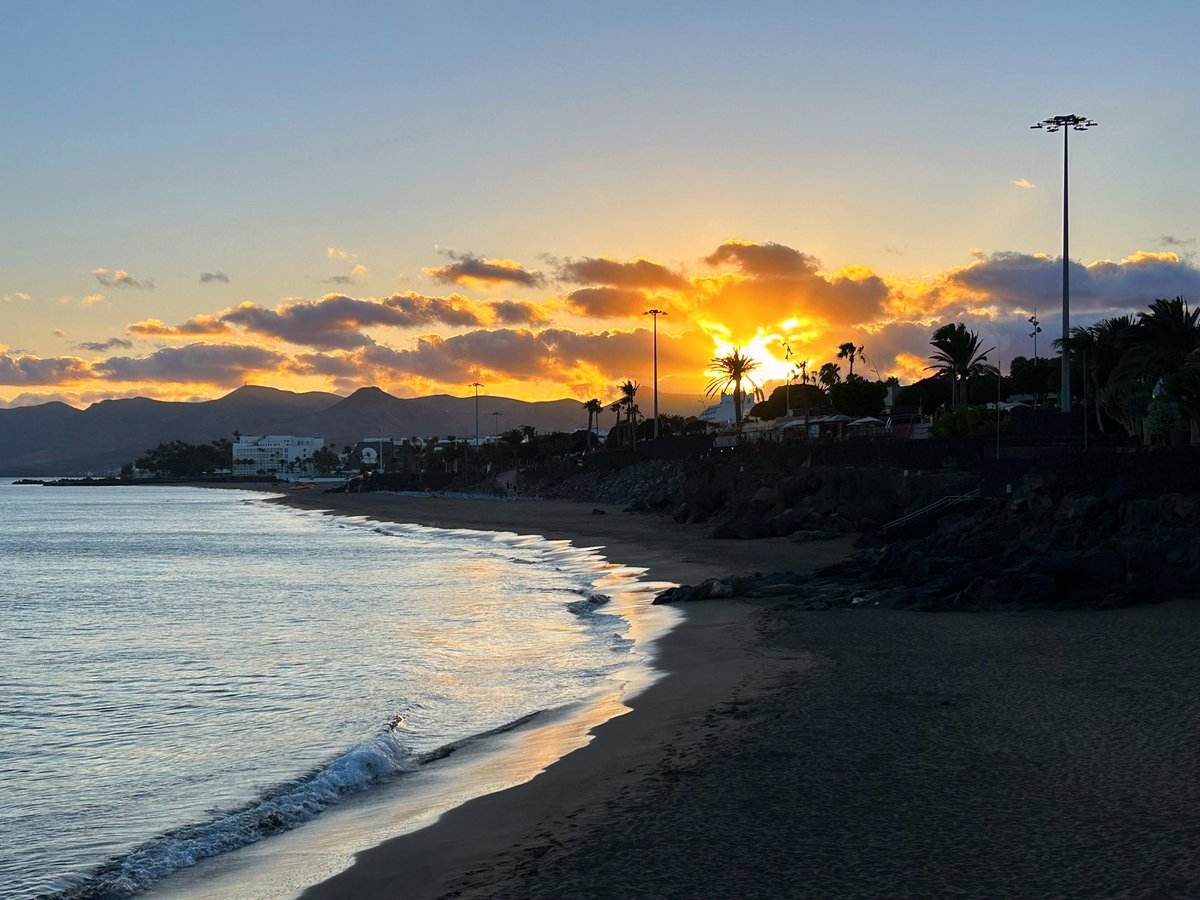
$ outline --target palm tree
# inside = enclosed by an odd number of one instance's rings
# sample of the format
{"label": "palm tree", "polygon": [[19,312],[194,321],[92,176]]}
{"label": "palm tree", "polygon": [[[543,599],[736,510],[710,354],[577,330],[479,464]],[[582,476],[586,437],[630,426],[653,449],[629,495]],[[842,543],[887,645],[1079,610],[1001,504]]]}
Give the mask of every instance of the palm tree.
{"label": "palm tree", "polygon": [[742,427],[743,411],[743,395],[742,382],[746,381],[752,388],[754,397],[761,400],[763,393],[761,388],[753,379],[752,375],[759,367],[759,362],[743,354],[739,348],[735,348],[732,353],[722,357],[713,358],[707,370],[715,375],[706,388],[706,396],[711,396],[732,385],[735,409],[735,422],[738,429]]}
{"label": "palm tree", "polygon": [[1134,345],[1126,354],[1120,365],[1142,370],[1141,375],[1151,384],[1173,373],[1185,364],[1200,346],[1200,308],[1191,311],[1183,297],[1178,297],[1173,300],[1156,299],[1150,306],[1150,312],[1140,312],[1134,334]]}
{"label": "palm tree", "polygon": [[598,431],[599,417],[603,409],[602,405],[598,399],[593,398],[583,404],[584,408],[588,413],[589,451],[592,446],[590,438],[593,428],[592,424],[594,420]]}
{"label": "palm tree", "polygon": [[926,369],[934,369],[951,379],[951,403],[954,408],[964,407],[967,403],[966,386],[970,378],[996,372],[995,367],[986,364],[987,354],[996,349],[981,350],[981,341],[977,333],[969,330],[961,323],[952,323],[939,327],[932,336],[930,343],[937,351],[928,357],[935,363]]}
{"label": "palm tree", "polygon": [[846,342],[839,345],[838,359],[847,359],[849,363],[849,376],[853,376],[854,372],[854,363],[856,358],[862,358],[864,347],[861,345],[856,346],[851,342]]}
{"label": "palm tree", "polygon": [[832,387],[841,381],[840,368],[837,364],[830,362],[822,365],[819,370],[817,376],[817,381],[827,389]]}
{"label": "palm tree", "polygon": [[[1101,412],[1104,405],[1105,391],[1126,352],[1130,349],[1137,322],[1132,315],[1125,315],[1105,319],[1085,328],[1079,326],[1073,327],[1065,343],[1062,338],[1055,338],[1052,346],[1071,355],[1072,364],[1077,356],[1083,368],[1085,400],[1091,387],[1091,392],[1099,401],[1092,404],[1098,430],[1104,432],[1104,419]],[[1108,412],[1112,418],[1121,419],[1115,412]],[[1123,397],[1126,392],[1122,391],[1116,392]]]}
{"label": "palm tree", "polygon": [[622,393],[618,403],[626,410],[626,420],[630,427],[631,447],[636,450],[636,419],[638,412],[638,407],[635,401],[636,394],[640,387],[640,384],[631,380],[627,380],[618,387]]}

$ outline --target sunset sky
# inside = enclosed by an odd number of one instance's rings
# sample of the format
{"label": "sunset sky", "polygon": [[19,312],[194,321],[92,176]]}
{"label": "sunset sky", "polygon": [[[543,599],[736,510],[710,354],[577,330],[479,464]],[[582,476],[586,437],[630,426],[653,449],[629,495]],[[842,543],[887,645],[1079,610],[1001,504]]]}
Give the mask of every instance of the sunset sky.
{"label": "sunset sky", "polygon": [[1026,317],[1036,308],[1044,329],[1039,351],[1059,332],[1063,137],[1028,130],[1043,117],[1078,112],[1101,125],[1071,138],[1073,323],[1084,324],[1178,294],[1200,303],[1200,131],[1197,3],[650,3],[22,3],[1,1],[6,45],[0,66],[0,406],[142,395],[167,399],[215,398],[244,383],[343,393],[372,384],[399,395],[485,392],[526,399],[612,397],[620,380],[651,381],[650,307],[668,310],[659,334],[661,389],[699,393],[710,357],[739,345],[761,360],[769,380],[785,376],[783,343],[818,367],[847,339],[866,347],[866,375],[922,377],[933,327],[964,320],[1006,360],[1034,353]]}

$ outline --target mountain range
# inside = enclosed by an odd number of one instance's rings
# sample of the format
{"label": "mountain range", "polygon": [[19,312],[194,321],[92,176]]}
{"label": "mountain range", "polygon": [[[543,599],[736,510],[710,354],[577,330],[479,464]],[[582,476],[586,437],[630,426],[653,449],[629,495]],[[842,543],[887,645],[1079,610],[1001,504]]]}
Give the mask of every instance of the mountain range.
{"label": "mountain range", "polygon": [[[39,476],[113,472],[163,441],[181,440],[196,444],[240,434],[292,434],[322,437],[340,449],[365,437],[474,437],[476,429],[476,397],[461,398],[444,395],[400,399],[376,387],[361,388],[347,397],[325,392],[293,392],[248,384],[215,401],[177,402],[135,398],[100,401],[82,410],[60,402],[0,410],[0,474]],[[493,396],[479,396],[479,434],[487,435],[530,424],[540,432],[571,431],[587,427],[588,416],[580,401],[571,399],[531,402]],[[703,407],[698,396],[660,394],[660,411],[693,416]],[[648,415],[653,405],[649,396],[640,404]],[[613,414],[605,410],[602,428],[610,426]]]}

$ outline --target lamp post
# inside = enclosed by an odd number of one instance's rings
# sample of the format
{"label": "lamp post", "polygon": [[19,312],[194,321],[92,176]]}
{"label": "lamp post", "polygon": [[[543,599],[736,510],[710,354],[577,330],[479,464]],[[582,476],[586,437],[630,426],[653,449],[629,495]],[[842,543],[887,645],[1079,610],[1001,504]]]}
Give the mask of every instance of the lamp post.
{"label": "lamp post", "polygon": [[[786,416],[791,418],[790,387],[795,374],[795,366],[788,372],[785,389],[785,404]],[[788,343],[784,342],[783,346],[785,350],[785,362],[790,361],[792,351]]]}
{"label": "lamp post", "polygon": [[490,413],[494,418],[494,433],[498,438],[499,434],[499,420],[503,413],[497,411]]}
{"label": "lamp post", "polygon": [[475,381],[471,386],[475,389],[475,444],[477,451],[480,445],[479,410],[479,388],[485,386]]}
{"label": "lamp post", "polygon": [[1085,131],[1099,124],[1089,118],[1072,114],[1051,117],[1034,124],[1030,128],[1054,133],[1061,130],[1064,134],[1063,157],[1063,239],[1062,266],[1062,334],[1063,350],[1060,401],[1061,412],[1067,413],[1071,411],[1069,341],[1069,317],[1068,192],[1068,134],[1070,130]]}
{"label": "lamp post", "polygon": [[1027,320],[1031,325],[1033,330],[1031,331],[1030,336],[1033,340],[1033,350],[1034,354],[1033,363],[1033,369],[1035,392],[1035,410],[1038,406],[1038,394],[1037,385],[1039,384],[1038,367],[1038,360],[1037,337],[1041,332],[1040,323],[1036,315],[1036,308],[1033,313]]}
{"label": "lamp post", "polygon": [[655,308],[642,313],[646,315],[651,315],[653,319],[653,370],[654,392],[654,424],[653,435],[656,440],[659,435],[658,377],[657,346],[657,319],[659,315],[666,316],[667,312]]}
{"label": "lamp post", "polygon": [[1041,332],[1040,323],[1037,317],[1035,309],[1033,314],[1027,320],[1031,325],[1033,329],[1029,335],[1033,339],[1034,361],[1035,369],[1038,361],[1037,336]]}

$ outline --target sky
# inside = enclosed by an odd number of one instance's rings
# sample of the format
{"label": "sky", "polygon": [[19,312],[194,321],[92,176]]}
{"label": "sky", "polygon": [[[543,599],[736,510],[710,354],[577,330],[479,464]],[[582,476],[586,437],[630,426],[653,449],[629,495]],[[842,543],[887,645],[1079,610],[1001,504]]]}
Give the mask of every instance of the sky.
{"label": "sky", "polygon": [[1063,139],[1028,127],[1060,113],[1091,116],[1097,128],[1069,133],[1072,325],[1145,308],[1156,297],[1200,298],[1197,54],[1200,7],[1193,2],[1107,3],[627,3],[483,2],[114,4],[0,1],[6,35],[0,86],[0,406],[136,396],[200,401],[248,383],[343,394],[374,384],[399,396],[483,393],[528,399],[613,399],[620,381],[653,382],[651,309],[658,309],[659,389],[677,394],[703,391],[710,359],[739,347],[760,361],[761,381],[777,384],[800,361],[815,369],[848,340],[865,348],[859,373],[910,381],[923,376],[936,326],[960,320],[980,334],[996,363],[1034,354],[1029,315],[1040,318],[1039,356],[1061,329]]}

